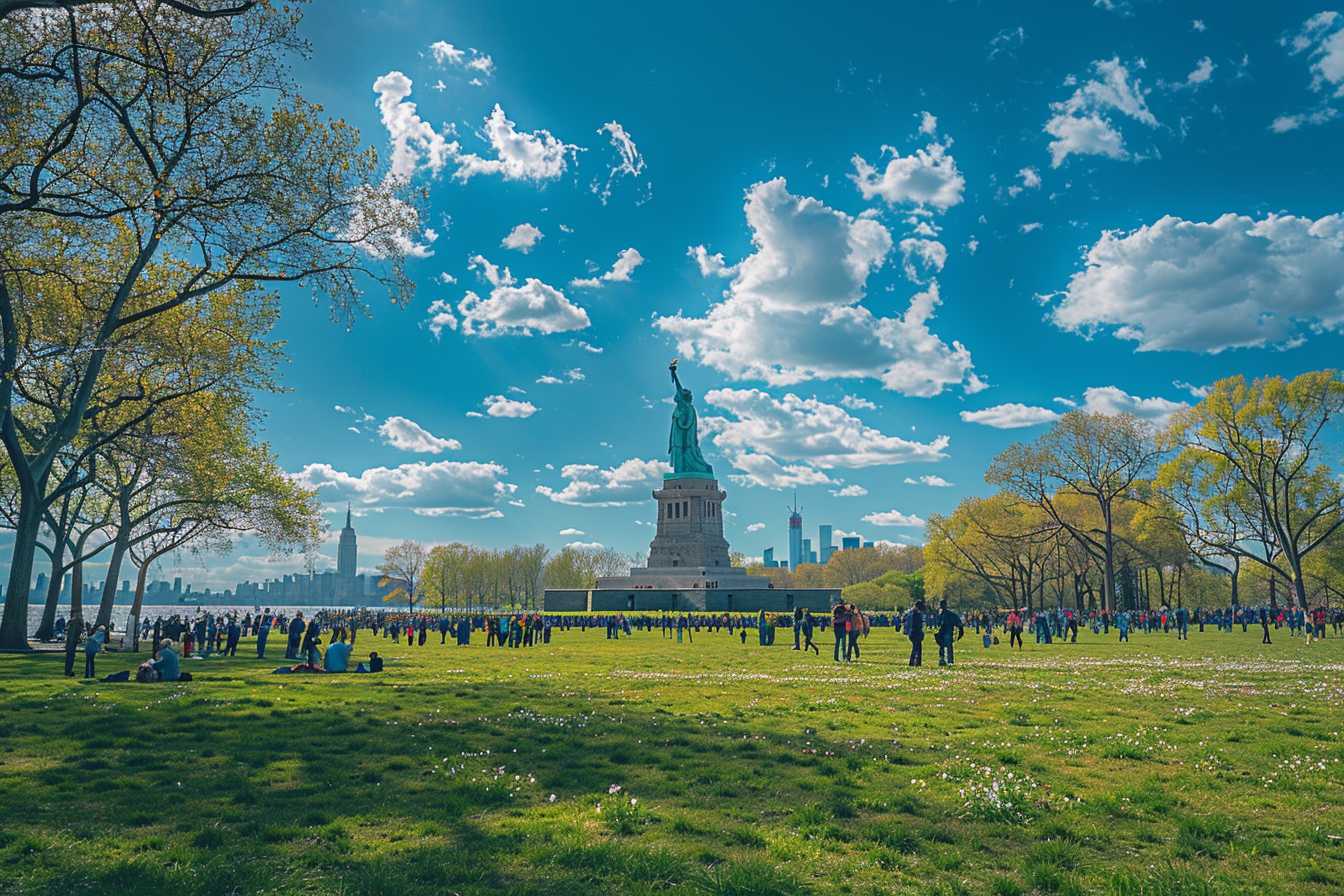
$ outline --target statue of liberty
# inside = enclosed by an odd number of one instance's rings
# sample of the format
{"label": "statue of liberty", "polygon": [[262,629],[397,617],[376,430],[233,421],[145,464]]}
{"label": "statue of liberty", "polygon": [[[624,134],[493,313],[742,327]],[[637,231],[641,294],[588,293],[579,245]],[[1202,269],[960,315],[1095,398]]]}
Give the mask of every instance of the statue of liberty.
{"label": "statue of liberty", "polygon": [[713,477],[712,467],[705,460],[699,448],[697,415],[692,402],[692,393],[680,383],[677,373],[677,360],[673,359],[669,366],[675,389],[675,404],[669,438],[669,453],[674,475]]}

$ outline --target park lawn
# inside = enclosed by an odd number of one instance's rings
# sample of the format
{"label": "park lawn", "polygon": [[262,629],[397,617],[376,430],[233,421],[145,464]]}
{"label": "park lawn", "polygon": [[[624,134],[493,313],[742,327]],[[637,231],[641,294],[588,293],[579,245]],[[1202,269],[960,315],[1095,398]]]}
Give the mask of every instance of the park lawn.
{"label": "park lawn", "polygon": [[[153,685],[88,683],[62,678],[60,656],[0,656],[0,893],[141,896],[208,894],[930,894],[1100,893],[1130,896],[1344,892],[1344,639],[1310,646],[1281,630],[1267,649],[1253,628],[1248,634],[1135,635],[1128,646],[1084,632],[1079,643],[985,649],[968,633],[953,669],[938,669],[931,639],[922,670],[904,665],[909,641],[887,629],[873,632],[857,665],[834,665],[825,639],[821,658],[702,631],[686,645],[646,632],[611,643],[600,632],[558,632],[550,645],[526,649],[395,644],[361,631],[355,655],[377,649],[389,659],[382,676],[283,676],[268,674],[282,660],[246,658],[184,662],[195,682]],[[134,665],[128,655],[104,654],[99,674]]]}

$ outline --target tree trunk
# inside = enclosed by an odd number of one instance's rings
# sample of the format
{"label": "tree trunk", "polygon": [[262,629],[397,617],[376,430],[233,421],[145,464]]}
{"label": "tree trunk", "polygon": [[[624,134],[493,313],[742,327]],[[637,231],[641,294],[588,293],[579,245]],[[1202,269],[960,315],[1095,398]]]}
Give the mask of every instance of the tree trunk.
{"label": "tree trunk", "polygon": [[64,571],[64,554],[66,543],[65,536],[57,532],[52,552],[52,570],[45,599],[43,615],[34,638],[39,641],[46,641],[52,638]]}
{"label": "tree trunk", "polygon": [[111,631],[111,618],[115,600],[117,579],[120,574],[121,565],[129,543],[129,526],[123,526],[119,529],[110,559],[97,618],[96,625],[105,625]]}
{"label": "tree trunk", "polygon": [[[139,652],[139,623],[143,597],[147,575],[151,561],[148,557],[139,567],[129,619],[128,627],[132,627],[132,648],[135,652]],[[157,651],[157,637],[153,648]]]}
{"label": "tree trunk", "polygon": [[1239,607],[1239,586],[1240,556],[1234,555],[1233,560],[1233,568],[1231,578],[1231,605],[1234,609]]}
{"label": "tree trunk", "polygon": [[0,650],[29,650],[28,635],[28,605],[32,571],[42,513],[41,502],[33,486],[21,484],[24,477],[20,476],[20,506],[14,534],[9,580],[5,593],[3,617],[0,621]]}

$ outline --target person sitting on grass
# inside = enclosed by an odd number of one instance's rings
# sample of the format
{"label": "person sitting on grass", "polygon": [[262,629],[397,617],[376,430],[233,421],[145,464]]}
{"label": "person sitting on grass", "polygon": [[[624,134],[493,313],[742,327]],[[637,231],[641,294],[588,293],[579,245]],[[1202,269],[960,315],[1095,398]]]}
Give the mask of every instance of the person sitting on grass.
{"label": "person sitting on grass", "polygon": [[344,673],[348,671],[348,665],[351,648],[349,644],[343,640],[335,640],[329,646],[324,657],[323,668],[330,673]]}
{"label": "person sitting on grass", "polygon": [[170,639],[165,639],[161,642],[158,658],[149,661],[157,676],[156,681],[178,681],[181,675],[180,666],[180,658],[175,648],[175,643]]}
{"label": "person sitting on grass", "polygon": [[375,673],[383,671],[383,658],[375,651],[371,651],[369,658],[369,663],[367,668],[364,663],[357,664],[356,673]]}

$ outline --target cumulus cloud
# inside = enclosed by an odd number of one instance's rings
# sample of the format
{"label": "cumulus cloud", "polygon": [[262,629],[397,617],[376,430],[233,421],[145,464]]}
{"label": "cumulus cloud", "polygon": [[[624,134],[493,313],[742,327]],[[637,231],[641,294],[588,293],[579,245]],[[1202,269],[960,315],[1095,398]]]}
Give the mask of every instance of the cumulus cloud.
{"label": "cumulus cloud", "polygon": [[831,480],[819,471],[840,467],[859,468],[890,464],[944,460],[949,439],[944,435],[927,444],[887,435],[863,423],[838,406],[789,394],[778,400],[762,390],[715,389],[705,394],[706,405],[727,412],[731,417],[708,415],[703,418],[704,432],[713,439],[714,445],[751,484],[781,487],[785,485],[824,484]]}
{"label": "cumulus cloud", "polygon": [[925,520],[913,514],[907,514],[894,509],[889,511],[870,513],[862,517],[863,521],[879,526],[909,527],[914,528],[921,527],[927,524]]}
{"label": "cumulus cloud", "polygon": [[847,394],[841,398],[840,404],[845,407],[852,410],[875,410],[878,406],[874,403],[861,397]]}
{"label": "cumulus cloud", "polygon": [[861,305],[870,275],[882,265],[893,247],[891,235],[881,223],[868,217],[855,218],[814,198],[791,195],[782,177],[753,185],[747,192],[745,210],[755,251],[739,263],[725,297],[700,318],[679,314],[655,319],[656,328],[674,337],[683,356],[693,357],[735,379],[761,379],[772,385],[789,385],[809,380],[841,378],[876,378],[887,388],[907,395],[932,396],[968,380],[973,368],[969,351],[958,342],[949,345],[929,330],[928,324],[941,299],[936,281],[914,296],[902,316],[878,317]]}
{"label": "cumulus cloud", "polygon": [[1051,114],[1043,130],[1053,138],[1049,145],[1053,167],[1057,168],[1071,155],[1099,155],[1115,159],[1131,158],[1121,133],[1115,125],[1116,113],[1151,127],[1157,127],[1158,121],[1149,109],[1146,100],[1147,93],[1139,82],[1117,58],[1095,61],[1092,65],[1093,77],[1081,83],[1067,100],[1050,104]]}
{"label": "cumulus cloud", "polygon": [[929,277],[941,271],[947,261],[947,250],[945,245],[938,240],[911,237],[900,240],[899,247],[903,260],[903,269],[908,279],[917,283],[927,283]]}
{"label": "cumulus cloud", "polygon": [[530,252],[543,237],[542,230],[527,222],[516,225],[503,239],[500,244],[505,248],[517,250],[525,254]]}
{"label": "cumulus cloud", "polygon": [[703,244],[687,248],[687,255],[695,260],[702,277],[733,277],[737,272],[737,266],[726,265],[723,252],[710,254],[707,248]]}
{"label": "cumulus cloud", "polygon": [[1294,55],[1305,53],[1310,60],[1311,86],[1313,90],[1334,98],[1344,97],[1344,16],[1335,11],[1323,11],[1308,18],[1296,34],[1283,36],[1281,43]]}
{"label": "cumulus cloud", "polygon": [[439,454],[446,450],[457,450],[461,448],[461,443],[455,439],[438,437],[429,432],[414,421],[402,416],[390,416],[379,427],[378,432],[385,444],[400,450],[421,453]]}
{"label": "cumulus cloud", "polygon": [[565,537],[579,537],[584,536],[588,533],[573,527],[560,530],[558,534]]}
{"label": "cumulus cloud", "polygon": [[458,166],[453,176],[458,180],[467,181],[473,176],[497,174],[506,180],[524,180],[540,182],[558,178],[566,171],[569,160],[582,148],[562,142],[546,130],[527,132],[517,130],[515,124],[507,118],[500,105],[496,104],[483,125],[480,136],[489,143],[494,153],[494,158],[486,158],[473,153],[457,153],[455,159]]}
{"label": "cumulus cloud", "polygon": [[1038,170],[1030,166],[1020,168],[1017,174],[1018,182],[1008,187],[1006,191],[1010,197],[1015,197],[1027,190],[1039,189],[1042,182]]}
{"label": "cumulus cloud", "polygon": [[463,334],[485,337],[516,335],[548,334],[585,329],[591,324],[586,311],[569,300],[562,291],[535,278],[527,278],[520,286],[507,267],[500,268],[478,254],[470,259],[469,268],[477,271],[491,287],[488,297],[483,298],[473,291],[468,291],[458,306]]}
{"label": "cumulus cloud", "polygon": [[868,490],[863,486],[856,484],[851,484],[832,491],[831,494],[836,497],[862,497],[868,495]]}
{"label": "cumulus cloud", "polygon": [[904,157],[893,146],[882,146],[882,154],[892,156],[881,172],[857,153],[852,158],[854,173],[850,175],[864,199],[881,198],[890,206],[911,205],[944,211],[962,201],[965,182],[946,146],[935,142]]}
{"label": "cumulus cloud", "polygon": [[571,281],[572,286],[584,288],[596,288],[607,282],[630,282],[632,272],[643,263],[644,259],[637,249],[632,247],[621,250],[612,266],[609,270],[598,277],[582,278],[577,278]]}
{"label": "cumulus cloud", "polygon": [[560,376],[549,374],[541,376],[536,379],[536,384],[553,385],[577,382],[587,378],[581,368],[572,368]]}
{"label": "cumulus cloud", "polygon": [[1137,343],[1138,351],[1179,350],[1213,353],[1240,347],[1295,345],[1310,333],[1344,327],[1344,216],[1336,214],[1316,219],[1272,214],[1258,220],[1229,213],[1211,222],[1195,222],[1169,216],[1131,232],[1108,231],[1086,252],[1084,269],[1072,276],[1065,291],[1044,301],[1057,300],[1048,317],[1059,328],[1089,336],[1099,330],[1111,329],[1116,337]]}
{"label": "cumulus cloud", "polygon": [[[597,195],[604,206],[611,197],[614,182],[626,177],[637,180],[643,175],[646,165],[645,160],[633,140],[620,123],[612,121],[605,124],[596,132],[600,135],[607,134],[616,157],[615,163],[610,166],[605,181],[593,180],[591,187],[592,192]],[[648,192],[646,188],[644,199],[648,199]]]}
{"label": "cumulus cloud", "polygon": [[504,466],[491,462],[438,461],[431,463],[415,462],[392,467],[373,467],[354,474],[338,470],[329,464],[317,463],[306,465],[293,477],[303,486],[317,491],[320,499],[328,503],[349,501],[365,509],[408,509],[420,515],[485,515],[498,513],[497,505],[514,494],[518,487],[503,480],[508,472]]}
{"label": "cumulus cloud", "polygon": [[768,527],[762,522],[756,522],[748,525],[745,530],[749,533],[752,533],[763,530]]}
{"label": "cumulus cloud", "polygon": [[524,419],[530,417],[538,411],[537,407],[530,402],[521,400],[511,399],[503,395],[496,394],[485,397],[482,402],[486,414],[491,417],[501,418]]}
{"label": "cumulus cloud", "polygon": [[572,464],[562,467],[560,473],[566,484],[558,490],[546,485],[536,486],[536,492],[554,502],[573,506],[614,507],[650,501],[652,490],[661,487],[662,477],[673,470],[665,461],[631,458],[614,467],[604,468],[594,464]]}
{"label": "cumulus cloud", "polygon": [[[461,49],[442,39],[430,44],[429,51],[435,62],[442,67],[456,67],[477,75],[491,75],[494,71],[494,64],[491,57],[474,48]],[[478,78],[473,78],[472,83],[476,86],[481,86]]]}
{"label": "cumulus cloud", "polygon": [[916,478],[907,477],[903,480],[905,484],[942,488],[953,487],[954,484],[939,476],[926,474]]}
{"label": "cumulus cloud", "polygon": [[1056,412],[1047,408],[1014,403],[1006,403],[980,410],[960,412],[960,418],[965,422],[979,424],[999,429],[1012,429],[1028,427],[1055,421],[1060,415]]}
{"label": "cumulus cloud", "polygon": [[450,142],[419,116],[415,102],[408,101],[413,85],[412,80],[401,72],[395,70],[378,77],[373,84],[373,91],[378,95],[377,104],[382,122],[388,132],[392,147],[389,175],[402,183],[407,182],[418,168],[424,167],[436,175],[457,152],[459,145],[455,142]]}
{"label": "cumulus cloud", "polygon": [[1158,397],[1144,398],[1130,394],[1115,386],[1089,387],[1085,390],[1082,408],[1090,413],[1105,414],[1112,415],[1126,413],[1160,424],[1164,423],[1175,413],[1188,407],[1188,403],[1173,401]]}

